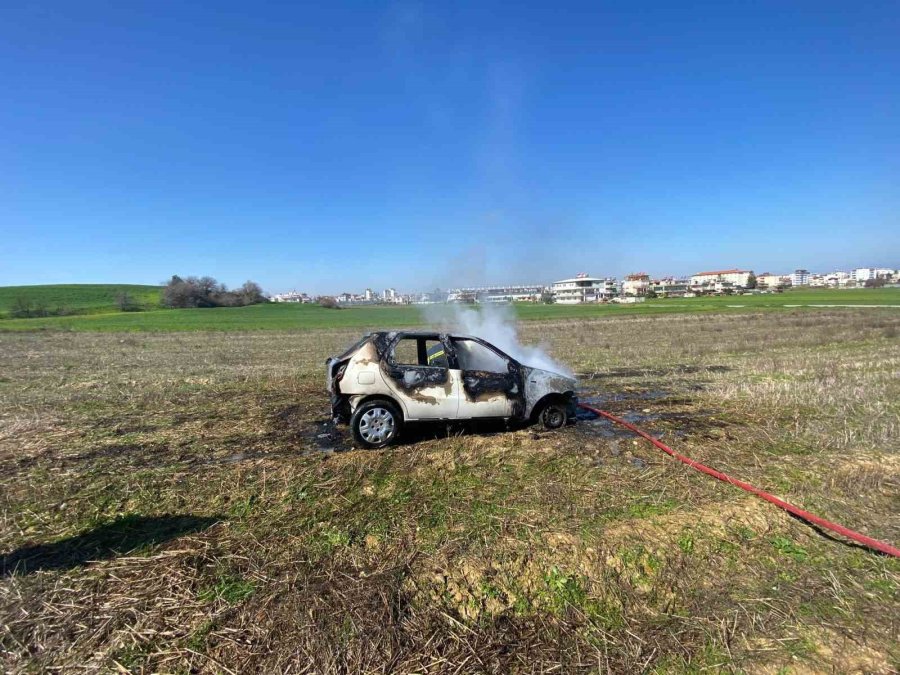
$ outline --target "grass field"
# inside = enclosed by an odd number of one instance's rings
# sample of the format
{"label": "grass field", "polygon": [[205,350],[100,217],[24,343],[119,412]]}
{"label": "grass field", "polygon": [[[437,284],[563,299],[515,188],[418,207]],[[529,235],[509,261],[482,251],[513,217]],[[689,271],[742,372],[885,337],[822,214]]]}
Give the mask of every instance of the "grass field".
{"label": "grass field", "polygon": [[117,299],[120,293],[128,293],[132,301],[142,309],[159,309],[161,288],[157,286],[122,284],[73,284],[62,285],[8,286],[0,288],[0,318],[7,316],[17,300],[22,299],[34,306],[42,307],[51,311],[62,309],[68,313],[85,314],[118,312]]}
{"label": "grass field", "polygon": [[[322,363],[359,335],[357,326],[303,331],[97,333],[9,332],[0,336],[0,668],[13,673],[84,669],[112,672],[761,672],[895,672],[900,666],[900,562],[829,537],[745,493],[703,476],[601,421],[585,419],[560,431],[444,428],[416,432],[403,445],[381,451],[356,451],[327,427],[328,401],[322,386]],[[678,450],[833,520],[896,545],[900,538],[900,337],[900,312],[890,309],[834,309],[630,315],[627,307],[600,317],[523,323],[524,340],[542,342],[581,374],[584,396],[654,432]]]}
{"label": "grass field", "polygon": [[[421,325],[424,321],[421,308],[416,306],[400,306],[394,307],[368,306],[329,310],[313,305],[273,304],[237,308],[161,310],[132,313],[95,313],[90,315],[8,320],[0,321],[0,331],[37,330],[118,331],[187,331],[298,330],[337,327],[368,329]],[[840,290],[823,289],[819,290],[796,290],[774,295],[709,297],[655,300],[633,305],[548,305],[517,304],[515,309],[520,321],[625,317],[639,315],[696,312],[740,312],[790,309],[792,305],[806,306],[819,304],[884,305],[900,308],[900,289],[874,289]],[[823,307],[808,307],[813,311],[822,311]]]}

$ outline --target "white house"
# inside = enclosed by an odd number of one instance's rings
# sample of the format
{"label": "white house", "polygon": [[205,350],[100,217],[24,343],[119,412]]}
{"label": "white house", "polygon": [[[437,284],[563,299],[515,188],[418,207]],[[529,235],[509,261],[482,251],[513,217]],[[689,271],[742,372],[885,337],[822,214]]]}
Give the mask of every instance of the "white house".
{"label": "white house", "polygon": [[835,271],[825,275],[825,285],[832,287],[846,286],[851,279],[851,275],[849,273],[841,271]]}
{"label": "white house", "polygon": [[551,287],[551,292],[555,301],[560,304],[577,304],[595,302],[606,300],[616,295],[616,280],[612,278],[606,278],[592,277],[585,273],[582,273],[573,278],[561,280],[553,283]]}
{"label": "white house", "polygon": [[302,293],[295,290],[289,292],[273,295],[270,299],[274,302],[305,303],[308,303],[312,301],[310,297],[306,293]]}
{"label": "white house", "polygon": [[691,283],[692,287],[701,287],[714,288],[717,282],[726,282],[736,287],[745,288],[748,286],[750,278],[753,274],[752,270],[729,269],[723,270],[703,272],[691,276]]}
{"label": "white house", "polygon": [[648,274],[642,272],[628,275],[622,283],[622,294],[626,296],[632,296],[634,297],[646,295],[650,287],[650,278]]}

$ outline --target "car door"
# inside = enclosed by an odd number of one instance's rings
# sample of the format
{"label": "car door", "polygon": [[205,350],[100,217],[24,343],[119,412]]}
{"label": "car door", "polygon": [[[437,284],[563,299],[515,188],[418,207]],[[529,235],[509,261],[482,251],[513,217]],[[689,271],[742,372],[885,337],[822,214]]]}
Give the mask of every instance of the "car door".
{"label": "car door", "polygon": [[387,383],[404,409],[404,417],[408,420],[453,419],[457,416],[459,401],[459,390],[449,372],[449,362],[446,354],[435,356],[436,351],[443,351],[444,344],[438,334],[401,334],[396,336],[389,346],[384,359]]}
{"label": "car door", "polygon": [[459,410],[458,417],[463,418],[494,417],[510,417],[514,415],[517,402],[523,395],[522,384],[517,369],[513,366],[511,359],[483,341],[462,337],[452,337],[450,341],[455,359],[456,371],[451,367],[451,377],[460,382]]}

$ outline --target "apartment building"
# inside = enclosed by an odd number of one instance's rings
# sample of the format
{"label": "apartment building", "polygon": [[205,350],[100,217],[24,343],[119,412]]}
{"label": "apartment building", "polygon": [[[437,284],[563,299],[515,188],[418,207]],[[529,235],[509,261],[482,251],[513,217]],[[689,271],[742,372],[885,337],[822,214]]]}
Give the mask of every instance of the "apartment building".
{"label": "apartment building", "polygon": [[560,304],[578,304],[604,301],[609,299],[617,294],[617,284],[615,278],[607,278],[593,277],[585,273],[581,273],[570,279],[565,279],[552,283],[551,290],[554,301]]}
{"label": "apartment building", "polygon": [[780,288],[790,284],[790,279],[786,276],[766,272],[757,276],[757,288],[770,289]]}
{"label": "apartment building", "polygon": [[702,272],[691,276],[691,286],[701,289],[714,289],[716,285],[729,284],[735,287],[742,288],[746,288],[749,284],[750,277],[753,276],[752,270],[729,269],[725,270]]}
{"label": "apartment building", "polygon": [[684,278],[667,277],[650,282],[650,291],[661,297],[676,297],[686,295],[690,290],[690,279]]}
{"label": "apartment building", "polygon": [[810,274],[808,270],[802,269],[796,269],[793,273],[789,275],[791,285],[795,287],[809,285],[810,281]]}

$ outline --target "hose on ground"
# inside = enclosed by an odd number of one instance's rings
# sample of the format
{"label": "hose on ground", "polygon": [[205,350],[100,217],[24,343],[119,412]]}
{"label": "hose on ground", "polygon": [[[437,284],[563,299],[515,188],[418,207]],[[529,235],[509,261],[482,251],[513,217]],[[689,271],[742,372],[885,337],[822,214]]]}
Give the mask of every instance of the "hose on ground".
{"label": "hose on ground", "polygon": [[678,453],[656,438],[630,423],[610,413],[580,402],[579,407],[621,425],[650,442],[659,449],[692,468],[722,481],[729,483],[755,495],[808,522],[841,535],[866,547],[894,557],[900,557],[900,549],[889,544],[872,538],[835,523],[829,521],[782,500],[748,483],[738,480]]}

